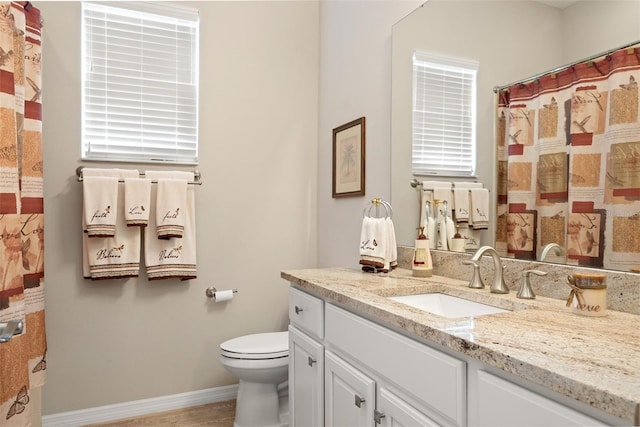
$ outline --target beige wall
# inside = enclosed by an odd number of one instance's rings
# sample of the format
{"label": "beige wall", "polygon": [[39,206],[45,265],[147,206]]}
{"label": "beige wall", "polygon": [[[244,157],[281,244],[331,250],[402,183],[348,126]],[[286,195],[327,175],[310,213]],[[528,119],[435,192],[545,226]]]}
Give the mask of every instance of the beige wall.
{"label": "beige wall", "polygon": [[[417,7],[422,1],[408,0],[370,1],[350,1],[320,1],[320,41],[321,49],[320,72],[320,99],[318,149],[318,262],[320,266],[338,266],[358,268],[359,242],[363,208],[376,196],[390,201],[391,97],[391,31],[393,24]],[[364,197],[332,199],[331,175],[332,169],[332,129],[362,116],[366,116],[366,193]]]}
{"label": "beige wall", "polygon": [[[199,278],[188,282],[168,281],[149,282],[144,278],[116,281],[91,282],[81,279],[81,185],[75,179],[77,165],[103,166],[80,161],[80,2],[38,2],[44,18],[44,142],[46,241],[46,313],[48,348],[48,381],[42,392],[43,415],[227,385],[237,382],[218,364],[218,344],[240,334],[284,330],[287,324],[287,284],[278,276],[282,269],[313,267],[316,263],[316,216],[318,85],[318,3],[314,1],[294,2],[181,2],[199,9],[201,22],[200,105],[200,169],[204,185],[196,189]],[[207,300],[204,289],[213,285],[220,289],[238,288],[236,299],[224,305]],[[143,169],[155,166],[128,164],[121,166]]]}

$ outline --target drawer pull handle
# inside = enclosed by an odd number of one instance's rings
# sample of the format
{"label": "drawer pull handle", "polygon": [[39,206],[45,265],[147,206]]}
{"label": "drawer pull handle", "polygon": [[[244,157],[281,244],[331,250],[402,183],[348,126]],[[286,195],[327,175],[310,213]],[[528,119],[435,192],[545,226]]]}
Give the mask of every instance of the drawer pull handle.
{"label": "drawer pull handle", "polygon": [[380,424],[382,423],[382,419],[385,418],[385,414],[382,412],[377,411],[379,410],[374,410],[374,420],[376,424]]}
{"label": "drawer pull handle", "polygon": [[361,408],[363,403],[365,402],[365,399],[357,395],[354,395],[355,401],[355,405],[359,408]]}
{"label": "drawer pull handle", "polygon": [[318,361],[309,356],[308,359],[308,364],[311,368],[312,367],[314,366],[312,365]]}
{"label": "drawer pull handle", "polygon": [[299,313],[303,312],[303,308],[299,307],[300,306],[295,306],[295,313],[297,314],[301,314]]}

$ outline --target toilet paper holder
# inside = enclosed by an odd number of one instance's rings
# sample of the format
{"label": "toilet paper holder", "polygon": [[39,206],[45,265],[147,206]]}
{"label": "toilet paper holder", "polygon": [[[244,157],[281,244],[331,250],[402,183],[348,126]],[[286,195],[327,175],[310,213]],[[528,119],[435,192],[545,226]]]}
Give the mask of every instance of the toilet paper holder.
{"label": "toilet paper holder", "polygon": [[[208,287],[205,292],[207,297],[216,299],[214,298],[216,297],[215,293],[218,292],[216,288],[214,287]],[[239,293],[237,289],[234,289],[232,290],[233,294]]]}

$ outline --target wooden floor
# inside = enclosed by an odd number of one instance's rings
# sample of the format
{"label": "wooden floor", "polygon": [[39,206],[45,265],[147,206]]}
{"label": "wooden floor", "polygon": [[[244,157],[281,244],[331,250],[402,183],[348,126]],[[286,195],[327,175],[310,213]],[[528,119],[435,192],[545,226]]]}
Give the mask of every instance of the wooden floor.
{"label": "wooden floor", "polygon": [[188,408],[175,410],[117,421],[89,425],[84,427],[110,426],[116,427],[152,426],[175,426],[184,427],[201,426],[224,427],[233,427],[235,412],[235,399],[230,401],[220,402]]}

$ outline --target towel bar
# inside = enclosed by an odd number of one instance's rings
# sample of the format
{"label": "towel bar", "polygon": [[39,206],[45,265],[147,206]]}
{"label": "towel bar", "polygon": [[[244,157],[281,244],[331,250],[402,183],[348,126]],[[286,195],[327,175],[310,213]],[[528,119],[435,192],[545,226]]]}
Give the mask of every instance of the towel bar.
{"label": "towel bar", "polygon": [[[187,184],[198,185],[202,185],[201,177],[201,173],[198,171],[193,171],[194,175],[194,181],[187,182],[189,183]],[[78,182],[82,182],[83,180],[83,176],[82,171],[84,168],[84,166],[80,166],[76,168],[76,173],[78,181]],[[138,171],[140,177],[144,177],[145,175],[145,171]],[[157,180],[152,180],[152,183],[157,184]],[[124,180],[120,179],[119,182],[124,182]]]}
{"label": "towel bar", "polygon": [[24,324],[22,320],[12,320],[8,322],[0,322],[0,343],[8,342],[14,335],[22,334],[24,328]]}

